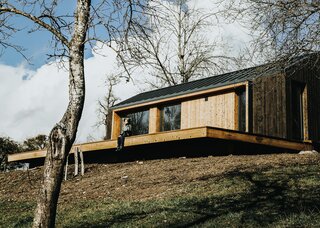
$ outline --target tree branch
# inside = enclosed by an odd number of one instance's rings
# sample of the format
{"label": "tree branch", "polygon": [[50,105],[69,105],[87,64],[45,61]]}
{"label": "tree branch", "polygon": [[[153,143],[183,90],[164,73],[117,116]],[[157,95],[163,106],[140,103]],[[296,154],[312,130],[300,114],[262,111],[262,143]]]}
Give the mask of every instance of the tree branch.
{"label": "tree branch", "polygon": [[10,13],[23,16],[24,17],[30,20],[39,25],[47,30],[52,34],[59,40],[67,47],[69,47],[69,43],[65,36],[60,32],[56,29],[50,25],[39,19],[39,17],[37,17],[31,14],[24,12],[13,7],[11,8],[7,8],[1,7],[0,10],[0,14],[7,13],[5,12]]}

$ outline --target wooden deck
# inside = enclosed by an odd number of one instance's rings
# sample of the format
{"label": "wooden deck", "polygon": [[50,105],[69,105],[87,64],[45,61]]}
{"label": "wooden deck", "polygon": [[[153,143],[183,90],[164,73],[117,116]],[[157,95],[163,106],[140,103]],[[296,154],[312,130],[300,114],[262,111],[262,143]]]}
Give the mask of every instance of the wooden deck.
{"label": "wooden deck", "polygon": [[[209,127],[200,127],[198,128],[194,128],[149,134],[136,136],[127,137],[125,141],[125,147],[132,147],[142,145],[183,140],[189,140],[203,138],[225,140],[227,144],[229,141],[233,141],[268,146],[272,147],[298,151],[303,150],[312,150],[314,146],[309,142],[305,142],[291,141],[279,138],[268,137],[264,136],[246,133],[231,130]],[[84,152],[90,152],[102,150],[112,150],[116,148],[117,140],[109,140],[105,141],[101,141],[79,144],[74,145],[71,151],[72,154],[75,147],[79,147]],[[46,155],[46,150],[40,150],[36,151],[31,151],[8,155],[8,162],[31,160],[30,159],[44,158]]]}

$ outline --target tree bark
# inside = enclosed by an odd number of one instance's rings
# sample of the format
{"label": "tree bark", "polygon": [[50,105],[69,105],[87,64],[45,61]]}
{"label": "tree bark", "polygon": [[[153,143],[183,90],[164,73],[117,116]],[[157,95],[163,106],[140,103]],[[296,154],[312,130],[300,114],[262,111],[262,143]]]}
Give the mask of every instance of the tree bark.
{"label": "tree bark", "polygon": [[90,12],[91,0],[78,0],[75,16],[74,32],[71,40],[68,45],[69,51],[69,103],[66,112],[61,120],[52,130],[49,137],[49,144],[45,161],[43,181],[39,195],[33,223],[33,227],[55,227],[55,222],[57,205],[63,176],[63,169],[68,155],[75,139],[78,126],[81,117],[84,104],[85,94],[84,61],[84,44],[86,37]]}

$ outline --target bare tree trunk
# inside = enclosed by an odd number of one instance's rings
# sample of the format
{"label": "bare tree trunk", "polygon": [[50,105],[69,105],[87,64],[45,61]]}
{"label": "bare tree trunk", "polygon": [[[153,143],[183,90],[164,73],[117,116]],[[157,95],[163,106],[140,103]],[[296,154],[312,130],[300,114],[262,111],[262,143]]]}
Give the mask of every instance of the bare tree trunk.
{"label": "bare tree trunk", "polygon": [[66,151],[69,151],[72,145],[71,141],[67,139],[66,133],[66,129],[60,125],[56,125],[50,134],[50,143],[45,162],[44,169],[44,177],[37,204],[34,221],[33,227],[54,227],[56,214],[56,209],[60,190],[62,179],[63,174],[63,170],[66,160],[67,155]]}
{"label": "bare tree trunk", "polygon": [[44,177],[38,200],[34,218],[33,227],[55,227],[56,209],[63,177],[63,170],[66,160],[76,136],[78,125],[81,117],[84,104],[85,92],[84,63],[84,44],[88,27],[88,23],[90,12],[90,0],[78,0],[75,18],[75,22],[74,33],[69,44],[69,103],[66,112],[61,120],[52,130],[49,137],[49,145],[44,167]]}
{"label": "bare tree trunk", "polygon": [[181,14],[183,14],[181,6],[182,3],[180,2],[179,12],[178,17],[179,15],[178,26],[177,36],[178,42],[178,54],[177,52],[178,58],[178,67],[180,75],[182,80],[178,83],[184,83],[189,81],[186,79],[185,70],[185,66],[184,59],[185,61],[184,49],[186,45],[187,44],[183,41],[184,39],[184,35],[182,29],[183,31],[182,25],[183,21],[182,17],[185,17]]}

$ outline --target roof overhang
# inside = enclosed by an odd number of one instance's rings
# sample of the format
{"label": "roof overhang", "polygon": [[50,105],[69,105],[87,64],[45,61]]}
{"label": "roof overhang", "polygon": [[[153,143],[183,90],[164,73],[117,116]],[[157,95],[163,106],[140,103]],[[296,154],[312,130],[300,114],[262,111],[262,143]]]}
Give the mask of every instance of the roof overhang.
{"label": "roof overhang", "polygon": [[214,87],[203,88],[196,90],[189,91],[185,92],[177,93],[171,96],[167,96],[159,97],[152,99],[121,105],[112,107],[112,110],[117,112],[120,111],[148,106],[157,105],[163,103],[176,101],[203,95],[223,92],[227,90],[231,90],[236,89],[243,86],[247,86],[249,83],[249,81],[243,81],[245,82],[240,82],[232,84],[216,86]]}

